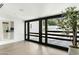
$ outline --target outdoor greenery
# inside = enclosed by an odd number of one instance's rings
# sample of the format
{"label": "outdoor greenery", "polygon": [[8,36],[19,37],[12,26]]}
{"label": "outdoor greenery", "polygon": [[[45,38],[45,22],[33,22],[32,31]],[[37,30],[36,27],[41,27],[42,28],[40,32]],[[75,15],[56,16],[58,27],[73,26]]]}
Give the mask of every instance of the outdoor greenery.
{"label": "outdoor greenery", "polygon": [[[57,25],[57,19],[48,19],[47,21],[47,25],[50,26]],[[43,25],[45,25],[45,21],[43,19]]]}
{"label": "outdoor greenery", "polygon": [[54,18],[53,20],[51,19],[48,20],[48,24],[49,26],[53,25],[57,25],[56,20]]}
{"label": "outdoor greenery", "polygon": [[76,7],[69,7],[67,8],[66,9],[64,15],[63,13],[64,17],[60,20],[58,20],[58,25],[63,29],[65,29],[69,34],[69,31],[73,31],[73,47],[77,47],[77,30],[79,27],[78,20],[79,22],[79,12]]}

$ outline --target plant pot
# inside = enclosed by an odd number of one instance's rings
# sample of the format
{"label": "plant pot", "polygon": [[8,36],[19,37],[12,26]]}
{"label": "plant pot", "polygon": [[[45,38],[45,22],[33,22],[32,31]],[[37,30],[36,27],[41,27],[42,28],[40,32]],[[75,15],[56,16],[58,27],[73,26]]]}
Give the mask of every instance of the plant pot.
{"label": "plant pot", "polygon": [[70,55],[79,55],[79,47],[77,47],[69,46],[68,53]]}

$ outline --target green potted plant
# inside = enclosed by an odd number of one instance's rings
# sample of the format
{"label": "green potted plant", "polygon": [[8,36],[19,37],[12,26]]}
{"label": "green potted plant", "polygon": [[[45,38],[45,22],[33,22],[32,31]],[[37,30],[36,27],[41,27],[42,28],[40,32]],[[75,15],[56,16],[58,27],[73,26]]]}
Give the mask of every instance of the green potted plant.
{"label": "green potted plant", "polygon": [[78,24],[79,18],[79,11],[75,8],[77,7],[69,7],[67,8],[66,9],[66,10],[64,14],[63,13],[64,17],[63,16],[62,20],[58,20],[59,23],[58,23],[61,28],[65,29],[67,34],[69,34],[70,31],[72,31],[72,36],[73,34],[72,41],[72,45],[70,46],[69,47],[68,53],[71,54],[79,54],[79,49],[77,41],[77,29],[79,28]]}

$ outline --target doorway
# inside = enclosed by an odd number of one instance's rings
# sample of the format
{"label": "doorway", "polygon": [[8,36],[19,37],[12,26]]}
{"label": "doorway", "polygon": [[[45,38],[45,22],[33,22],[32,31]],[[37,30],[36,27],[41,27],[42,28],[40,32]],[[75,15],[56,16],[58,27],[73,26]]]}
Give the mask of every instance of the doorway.
{"label": "doorway", "polygon": [[3,32],[3,37],[4,41],[6,39],[14,39],[14,22],[12,21],[4,21],[6,22],[2,22]]}

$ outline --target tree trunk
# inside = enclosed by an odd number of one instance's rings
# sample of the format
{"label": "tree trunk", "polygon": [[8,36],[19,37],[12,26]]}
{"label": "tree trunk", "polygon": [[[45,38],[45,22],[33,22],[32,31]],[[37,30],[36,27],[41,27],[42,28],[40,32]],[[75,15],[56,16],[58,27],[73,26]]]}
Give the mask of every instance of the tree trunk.
{"label": "tree trunk", "polygon": [[73,28],[73,46],[76,47],[77,47],[77,26],[76,28],[77,22],[75,22]]}

